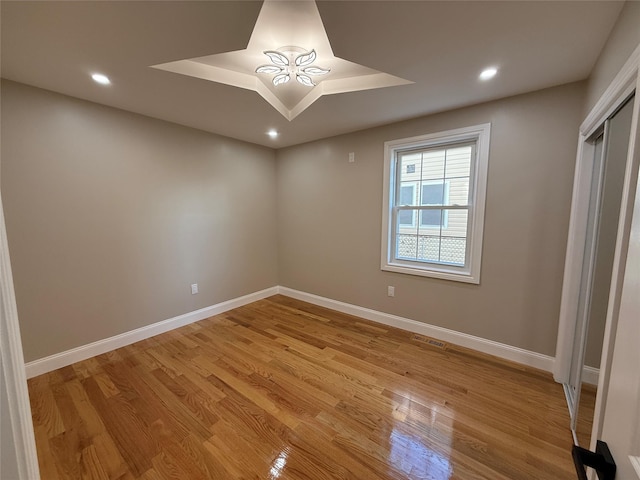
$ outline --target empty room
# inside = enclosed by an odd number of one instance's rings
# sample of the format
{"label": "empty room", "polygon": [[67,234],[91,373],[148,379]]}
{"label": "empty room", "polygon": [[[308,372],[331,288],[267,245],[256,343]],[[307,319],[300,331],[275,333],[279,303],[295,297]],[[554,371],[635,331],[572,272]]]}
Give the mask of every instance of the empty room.
{"label": "empty room", "polygon": [[638,175],[640,160],[640,1],[314,1],[1,1],[0,6],[1,63],[0,108],[0,347],[0,480],[339,479],[636,480],[640,478],[640,206]]}

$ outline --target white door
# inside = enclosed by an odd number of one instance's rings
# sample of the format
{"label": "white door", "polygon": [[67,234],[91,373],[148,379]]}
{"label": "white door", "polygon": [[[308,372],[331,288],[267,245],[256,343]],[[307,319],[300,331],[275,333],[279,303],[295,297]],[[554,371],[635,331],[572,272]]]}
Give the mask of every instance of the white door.
{"label": "white door", "polygon": [[[637,480],[640,476],[640,178],[636,190],[627,258],[621,297],[616,336],[613,351],[601,439],[608,444],[617,466],[616,480]],[[640,129],[637,122],[635,128],[635,141],[640,140]],[[636,147],[636,157],[640,155]]]}
{"label": "white door", "polygon": [[[581,279],[580,284],[573,351],[569,381],[564,386],[571,418],[571,426],[575,443],[580,444],[577,432],[578,417],[586,414],[579,411],[579,406],[583,372],[585,368],[598,369],[603,347],[605,323],[610,300],[611,281],[614,264],[622,199],[622,191],[624,186],[632,124],[632,117],[635,100],[634,95],[621,105],[587,141],[593,154],[593,164]],[[589,444],[582,444],[583,448]]]}

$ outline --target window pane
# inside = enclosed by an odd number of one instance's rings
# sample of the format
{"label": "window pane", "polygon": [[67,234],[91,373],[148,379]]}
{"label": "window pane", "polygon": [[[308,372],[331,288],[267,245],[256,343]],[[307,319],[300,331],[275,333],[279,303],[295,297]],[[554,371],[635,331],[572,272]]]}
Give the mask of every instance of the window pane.
{"label": "window pane", "polygon": [[440,149],[436,150],[428,150],[422,153],[422,174],[421,179],[426,180],[443,179],[445,175],[445,161],[446,157],[445,153],[446,149]]}
{"label": "window pane", "polygon": [[442,227],[442,236],[455,237],[466,237],[468,228],[468,210],[450,209],[443,210],[443,214],[446,218],[446,227]]}
{"label": "window pane", "polygon": [[462,206],[469,205],[469,177],[464,177],[462,178],[458,178],[447,180],[448,190],[448,197],[445,204],[448,205],[458,205]]}
{"label": "window pane", "polygon": [[[399,205],[415,205],[415,184],[410,184],[401,186],[400,191]],[[398,221],[400,225],[409,225],[413,226],[415,223],[415,211],[411,210],[400,210],[398,213]]]}
{"label": "window pane", "polygon": [[463,266],[465,265],[466,247],[466,238],[454,237],[443,237],[426,235],[422,235],[418,237],[418,261]]}
{"label": "window pane", "polygon": [[417,249],[416,251],[418,228],[415,221],[419,211],[412,209],[398,211],[396,229],[396,258],[415,261],[417,257]]}
{"label": "window pane", "polygon": [[470,177],[470,171],[472,152],[472,145],[466,145],[468,146],[456,147],[447,149],[446,154],[446,173],[445,178],[464,177]]}
{"label": "window pane", "polygon": [[433,184],[422,184],[422,192],[421,205],[443,205],[444,199],[445,185],[442,183],[437,183]]}
{"label": "window pane", "polygon": [[420,224],[421,227],[428,227],[432,226],[438,229],[442,226],[443,220],[443,212],[440,210],[424,210],[420,212],[421,221]]}
{"label": "window pane", "polygon": [[397,172],[400,183],[410,181],[414,182],[420,179],[421,161],[422,156],[420,152],[414,152],[412,153],[403,153],[399,155],[399,171]]}
{"label": "window pane", "polygon": [[467,236],[468,222],[468,210],[445,210],[444,213],[447,217],[447,228],[442,229],[440,260],[443,263],[448,263],[458,265],[465,265]]}
{"label": "window pane", "polygon": [[418,260],[426,262],[439,263],[440,255],[440,237],[436,235],[420,235],[418,238]]}
{"label": "window pane", "polygon": [[[425,262],[465,266],[468,214],[468,210],[444,209],[421,211],[421,221],[418,233],[417,254],[417,260]],[[433,224],[425,224],[424,221],[433,222]]]}
{"label": "window pane", "polygon": [[[422,155],[422,174],[420,178],[420,205],[469,205],[469,183],[473,150],[472,145],[466,145],[425,150]],[[430,216],[431,221],[438,215]],[[425,220],[424,225],[428,225]]]}
{"label": "window pane", "polygon": [[466,238],[462,237],[441,237],[440,260],[441,263],[453,264],[462,266],[465,264],[466,248]]}
{"label": "window pane", "polygon": [[405,260],[412,260],[414,261],[418,258],[416,257],[417,251],[417,245],[418,235],[400,234],[396,235],[396,251],[395,258]]}
{"label": "window pane", "polygon": [[399,224],[402,225],[414,225],[414,218],[415,212],[411,210],[401,210],[398,212],[398,216]]}
{"label": "window pane", "polygon": [[[421,205],[444,205],[448,203],[447,195],[448,189],[444,183],[431,183],[427,184],[423,184],[422,186]],[[420,227],[431,227],[439,229],[439,227],[444,225],[444,217],[441,210],[424,210],[420,212]]]}
{"label": "window pane", "polygon": [[410,184],[408,185],[402,185],[400,190],[400,194],[399,205],[414,205],[414,196],[415,184]]}

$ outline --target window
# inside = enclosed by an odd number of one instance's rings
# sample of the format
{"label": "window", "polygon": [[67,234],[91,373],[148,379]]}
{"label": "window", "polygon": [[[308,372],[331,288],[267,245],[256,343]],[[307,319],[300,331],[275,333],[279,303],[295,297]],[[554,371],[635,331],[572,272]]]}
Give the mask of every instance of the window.
{"label": "window", "polygon": [[485,197],[488,163],[490,124],[476,126],[385,143],[385,169],[382,252],[382,269],[392,271],[479,284]]}

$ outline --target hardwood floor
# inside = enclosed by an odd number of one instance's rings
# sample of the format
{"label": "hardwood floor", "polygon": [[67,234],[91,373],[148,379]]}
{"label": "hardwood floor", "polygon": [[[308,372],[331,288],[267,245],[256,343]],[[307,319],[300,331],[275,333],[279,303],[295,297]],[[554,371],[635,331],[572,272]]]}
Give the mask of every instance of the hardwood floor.
{"label": "hardwood floor", "polygon": [[426,338],[281,296],[275,296],[29,380],[29,389],[42,479],[306,479],[446,479],[535,480],[576,479],[569,452],[572,443],[566,406],[561,387],[548,374],[450,345],[431,345]]}

